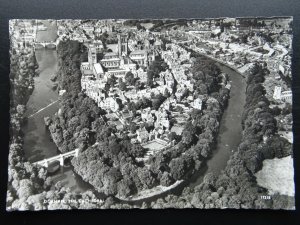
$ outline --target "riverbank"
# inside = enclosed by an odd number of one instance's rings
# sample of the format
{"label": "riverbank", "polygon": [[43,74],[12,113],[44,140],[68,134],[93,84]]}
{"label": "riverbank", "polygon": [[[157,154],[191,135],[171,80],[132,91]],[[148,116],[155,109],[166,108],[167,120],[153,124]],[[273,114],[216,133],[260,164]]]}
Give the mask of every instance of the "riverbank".
{"label": "riverbank", "polygon": [[172,191],[172,189],[176,188],[184,182],[184,180],[177,180],[175,183],[169,186],[164,186],[160,185],[155,187],[154,188],[141,191],[137,194],[133,196],[127,197],[129,198],[124,198],[121,196],[116,196],[118,199],[126,202],[130,202],[141,201],[146,199],[155,197],[159,195],[161,195],[167,192]]}
{"label": "riverbank", "polygon": [[[26,210],[30,209],[30,206],[35,205],[39,207],[36,201],[32,201],[31,204],[26,203],[28,198],[38,193],[42,189],[47,192],[51,185],[47,175],[47,171],[42,168],[37,168],[27,162],[24,152],[24,131],[22,126],[26,123],[26,104],[29,100],[32,94],[32,90],[35,85],[33,85],[33,80],[37,77],[35,72],[38,66],[36,58],[32,49],[23,49],[20,51],[15,51],[11,50],[11,70],[10,77],[12,81],[11,98],[11,109],[10,113],[11,115],[10,132],[11,136],[9,150],[9,162],[8,171],[9,177],[7,187],[7,202],[6,206],[7,210]],[[19,81],[22,86],[18,85]],[[33,54],[28,54],[29,51]]]}

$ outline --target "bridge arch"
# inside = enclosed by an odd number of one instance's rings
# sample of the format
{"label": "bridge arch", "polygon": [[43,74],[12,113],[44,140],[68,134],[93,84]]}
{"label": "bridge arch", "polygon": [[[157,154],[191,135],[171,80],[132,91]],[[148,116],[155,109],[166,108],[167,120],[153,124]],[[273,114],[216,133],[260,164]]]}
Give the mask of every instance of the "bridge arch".
{"label": "bridge arch", "polygon": [[58,40],[54,41],[48,41],[50,42],[44,41],[40,42],[36,41],[35,44],[35,48],[48,48],[52,49],[56,48],[58,44]]}
{"label": "bridge arch", "polygon": [[62,154],[60,154],[56,156],[41,160],[34,163],[32,164],[37,165],[39,165],[47,168],[51,162],[58,161],[60,164],[60,166],[64,166],[65,159],[67,158],[74,157],[78,157],[79,153],[79,149],[75,149],[75,150]]}

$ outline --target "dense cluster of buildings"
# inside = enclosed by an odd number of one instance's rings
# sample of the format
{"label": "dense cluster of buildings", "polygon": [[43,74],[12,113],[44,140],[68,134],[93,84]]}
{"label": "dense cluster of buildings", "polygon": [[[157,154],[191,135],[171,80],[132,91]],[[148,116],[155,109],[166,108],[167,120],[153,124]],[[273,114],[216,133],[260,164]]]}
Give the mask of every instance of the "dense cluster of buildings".
{"label": "dense cluster of buildings", "polygon": [[[172,144],[169,138],[171,132],[181,136],[185,124],[190,115],[192,109],[202,110],[202,98],[197,96],[197,99],[193,94],[194,87],[191,81],[192,75],[190,71],[191,65],[191,56],[189,51],[175,43],[166,44],[162,49],[163,42],[159,36],[148,31],[140,31],[131,36],[126,32],[119,32],[115,34],[117,43],[112,43],[105,45],[98,40],[92,40],[84,42],[88,49],[88,61],[81,64],[82,77],[81,84],[82,88],[88,96],[95,100],[99,107],[107,111],[108,124],[116,127],[118,131],[117,135],[126,133],[130,136],[133,143],[139,142],[145,147],[155,144],[161,146],[158,150]],[[151,107],[138,109],[134,115],[127,107],[129,102],[136,103],[146,98],[151,101],[153,96],[164,95],[169,92],[169,95],[156,111]],[[148,78],[147,71],[152,62],[158,58],[161,58],[167,66],[166,70],[162,71],[155,77],[153,77],[153,86],[148,86],[147,83]],[[118,88],[120,82],[125,82],[128,72],[145,87],[140,89],[133,86],[127,86],[125,91]],[[137,128],[133,131],[129,131],[128,126],[133,124]],[[111,85],[111,79],[116,81]]]}
{"label": "dense cluster of buildings", "polygon": [[36,39],[37,31],[38,27],[37,22],[36,20],[10,20],[9,27],[10,36],[11,40],[10,39],[11,48],[15,49],[16,50],[28,47],[32,47],[33,46]]}
{"label": "dense cluster of buildings", "polygon": [[274,19],[258,18],[249,19],[241,18],[226,18],[228,19],[208,20],[201,21],[196,20],[189,23],[188,29],[185,33],[185,37],[192,41],[190,47],[202,54],[206,54],[236,68],[243,73],[250,68],[256,62],[264,64],[270,73],[270,75],[265,82],[274,85],[264,85],[266,90],[268,99],[272,100],[274,90],[275,86],[280,86],[288,97],[287,100],[291,99],[291,92],[289,87],[282,78],[291,78],[291,65],[290,67],[291,58],[292,41],[291,28],[292,18],[278,18]]}
{"label": "dense cluster of buildings", "polygon": [[[202,54],[204,54],[230,66],[242,73],[252,69],[255,63],[261,64],[268,72],[263,85],[266,91],[266,96],[271,103],[270,108],[278,107],[282,109],[287,108],[292,104],[291,80],[292,76],[291,67],[292,37],[292,18],[284,18],[270,18],[224,18],[213,20],[197,20],[189,21],[184,29],[178,29],[168,33],[170,39],[173,43],[182,44]],[[282,136],[286,138],[292,143],[291,118],[291,114],[284,116],[280,115],[275,117],[279,125],[281,123],[284,130],[279,132]]]}
{"label": "dense cluster of buildings", "polygon": [[[139,142],[146,146],[156,141],[160,145],[165,147],[171,144],[168,137],[171,132],[180,135],[192,109],[202,110],[202,96],[193,96],[194,88],[192,75],[190,69],[192,64],[191,53],[185,50],[189,48],[227,64],[242,73],[252,68],[255,62],[263,64],[270,73],[264,84],[267,98],[275,104],[292,103],[292,95],[290,87],[285,81],[291,77],[291,50],[290,19],[264,19],[255,18],[246,20],[242,18],[233,19],[229,18],[221,18],[219,19],[195,20],[188,20],[185,25],[177,25],[173,23],[172,27],[163,28],[158,32],[141,29],[131,25],[126,25],[125,20],[60,20],[56,21],[58,41],[68,39],[82,42],[88,49],[88,60],[81,63],[82,78],[81,82],[82,90],[107,112],[108,124],[116,127],[119,135],[126,133],[131,137],[132,142]],[[11,30],[19,33],[11,37],[17,37],[19,47],[34,43],[36,39],[36,30],[46,29],[37,20],[27,21],[18,20],[10,23]],[[129,102],[137,103],[143,99],[153,100],[153,96],[169,94],[157,110],[149,107],[140,109],[133,113],[127,106]],[[153,77],[153,85],[148,85],[149,78],[148,73],[149,66],[158,58],[162,59],[167,66],[166,70],[160,72],[157,76]],[[133,84],[127,85],[126,80],[129,75],[142,84],[143,88],[138,88]],[[128,131],[128,126],[134,124],[136,128],[135,132]],[[126,89],[119,88],[122,82],[126,83]],[[226,81],[223,85],[230,88]]]}

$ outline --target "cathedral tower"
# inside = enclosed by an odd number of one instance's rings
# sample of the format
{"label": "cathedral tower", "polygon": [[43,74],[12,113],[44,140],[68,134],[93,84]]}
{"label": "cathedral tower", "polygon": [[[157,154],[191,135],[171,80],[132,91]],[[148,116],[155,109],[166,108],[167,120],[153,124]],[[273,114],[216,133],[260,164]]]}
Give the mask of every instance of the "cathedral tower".
{"label": "cathedral tower", "polygon": [[117,35],[118,41],[118,52],[119,56],[126,55],[128,54],[128,36],[126,35],[119,34]]}
{"label": "cathedral tower", "polygon": [[89,46],[88,53],[88,61],[91,67],[92,65],[93,67],[93,64],[97,63],[97,59],[96,48],[93,46]]}

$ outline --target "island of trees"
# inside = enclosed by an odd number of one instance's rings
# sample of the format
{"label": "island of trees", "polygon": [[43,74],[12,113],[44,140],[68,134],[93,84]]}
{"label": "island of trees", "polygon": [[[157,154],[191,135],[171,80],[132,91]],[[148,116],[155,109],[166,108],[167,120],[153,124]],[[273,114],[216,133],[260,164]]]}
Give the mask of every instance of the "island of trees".
{"label": "island of trees", "polygon": [[[143,190],[150,189],[158,185],[169,186],[177,180],[186,179],[201,167],[202,162],[210,156],[217,136],[221,117],[229,96],[229,90],[219,85],[222,78],[219,68],[211,61],[198,57],[193,58],[192,79],[196,88],[195,94],[203,97],[203,111],[195,109],[190,113],[190,117],[185,126],[181,137],[171,132],[172,139],[176,144],[150,157],[148,169],[143,163],[136,160],[137,157],[144,157],[145,149],[139,144],[132,144],[127,134],[116,135],[116,128],[107,124],[106,113],[103,109],[99,108],[94,101],[81,91],[80,83],[81,75],[79,66],[80,58],[85,57],[80,44],[70,41],[59,43],[58,48],[59,68],[58,79],[61,86],[59,87],[67,91],[61,98],[59,112],[50,119],[47,123],[53,139],[60,151],[65,152],[80,148],[79,157],[73,158],[72,162],[75,170],[83,179],[93,185],[98,192],[104,193],[109,196],[117,196],[123,198],[133,195]],[[130,107],[134,110],[150,107],[157,109],[164,100],[166,96],[157,96],[151,101],[147,99],[141,99],[141,104],[130,102]],[[153,76],[164,68],[154,60],[154,65],[150,65],[148,75]]]}

